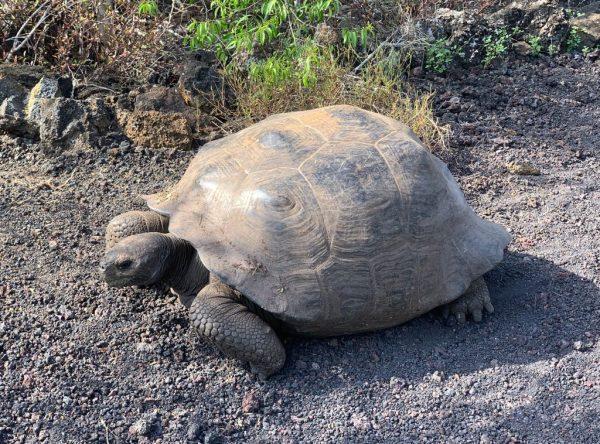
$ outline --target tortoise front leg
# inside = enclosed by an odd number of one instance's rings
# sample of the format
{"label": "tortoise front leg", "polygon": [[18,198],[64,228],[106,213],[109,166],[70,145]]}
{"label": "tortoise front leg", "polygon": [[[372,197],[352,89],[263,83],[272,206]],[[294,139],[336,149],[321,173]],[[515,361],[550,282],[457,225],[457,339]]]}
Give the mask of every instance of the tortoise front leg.
{"label": "tortoise front leg", "polygon": [[252,370],[263,379],[282,369],[286,357],[284,348],[276,333],[268,324],[239,301],[232,288],[220,282],[213,282],[201,290],[190,307],[190,315],[193,325],[200,334],[224,353],[229,356],[249,363]]}
{"label": "tortoise front leg", "polygon": [[105,235],[106,245],[106,251],[111,248],[122,239],[129,236],[146,232],[152,232],[167,233],[169,220],[167,216],[161,215],[153,211],[131,211],[121,214],[112,219],[107,226]]}

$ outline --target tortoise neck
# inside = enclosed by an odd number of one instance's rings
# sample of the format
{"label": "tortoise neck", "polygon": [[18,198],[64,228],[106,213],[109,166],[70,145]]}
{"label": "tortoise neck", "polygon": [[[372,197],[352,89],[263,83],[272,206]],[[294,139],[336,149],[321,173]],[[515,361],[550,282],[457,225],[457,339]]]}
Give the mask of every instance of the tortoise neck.
{"label": "tortoise neck", "polygon": [[209,277],[209,272],[202,263],[195,248],[188,242],[172,235],[166,235],[169,240],[169,259],[167,268],[163,280],[179,298],[182,303],[188,308],[199,291],[208,283]]}

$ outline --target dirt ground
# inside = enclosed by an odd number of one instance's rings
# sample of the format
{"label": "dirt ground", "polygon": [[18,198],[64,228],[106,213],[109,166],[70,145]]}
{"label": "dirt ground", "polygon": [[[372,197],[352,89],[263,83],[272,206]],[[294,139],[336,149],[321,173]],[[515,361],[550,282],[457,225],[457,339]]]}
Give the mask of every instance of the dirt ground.
{"label": "dirt ground", "polygon": [[[283,372],[263,383],[233,361],[225,358],[192,334],[185,309],[169,294],[159,289],[107,289],[97,271],[103,248],[103,230],[111,216],[142,205],[134,196],[162,189],[178,180],[193,152],[153,152],[135,147],[47,158],[36,145],[2,138],[0,146],[0,442],[209,442],[418,442],[493,443],[600,442],[600,135],[600,64],[563,55],[557,59],[513,60],[491,70],[459,71],[445,78],[420,79],[421,87],[437,90],[436,113],[453,127],[452,151],[444,154],[476,212],[509,228],[515,237],[504,262],[487,276],[496,310],[481,323],[447,327],[436,315],[427,315],[399,327],[375,333],[325,340],[287,339],[288,360]],[[507,162],[529,162],[541,170],[540,176],[519,176],[506,171]]]}

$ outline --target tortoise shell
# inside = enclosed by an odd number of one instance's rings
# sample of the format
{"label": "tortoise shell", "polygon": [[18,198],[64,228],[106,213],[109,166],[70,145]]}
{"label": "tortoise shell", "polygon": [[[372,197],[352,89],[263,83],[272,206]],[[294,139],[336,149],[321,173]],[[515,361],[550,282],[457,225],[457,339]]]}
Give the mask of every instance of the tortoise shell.
{"label": "tortoise shell", "polygon": [[182,178],[171,190],[146,197],[149,208],[170,217],[169,231],[194,244],[206,268],[296,333],[323,335],[345,334],[388,327],[408,320],[459,297],[474,280],[495,266],[502,258],[510,237],[502,227],[479,218],[468,205],[460,189],[444,163],[429,152],[406,126],[393,119],[354,107],[342,105],[306,111],[274,115],[237,133],[205,145],[193,160]]}

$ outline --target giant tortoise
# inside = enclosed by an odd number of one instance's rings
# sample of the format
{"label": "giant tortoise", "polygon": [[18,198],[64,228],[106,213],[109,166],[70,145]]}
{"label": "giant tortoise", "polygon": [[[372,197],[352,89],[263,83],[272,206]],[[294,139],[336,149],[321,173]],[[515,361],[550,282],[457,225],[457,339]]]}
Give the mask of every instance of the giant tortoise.
{"label": "giant tortoise", "polygon": [[279,333],[319,336],[342,335],[392,327],[443,305],[462,323],[468,315],[476,321],[493,309],[483,275],[501,261],[510,237],[503,227],[481,219],[471,209],[445,164],[429,152],[406,126],[393,119],[352,106],[342,105],[272,116],[237,133],[204,145],[178,183],[169,190],[144,197],[151,211],[130,211],[114,218],[107,228],[107,250],[103,263],[105,279],[112,286],[147,285],[161,281],[170,286],[188,308],[194,328],[226,354],[248,362],[254,371],[265,377],[281,369],[286,357]]}

